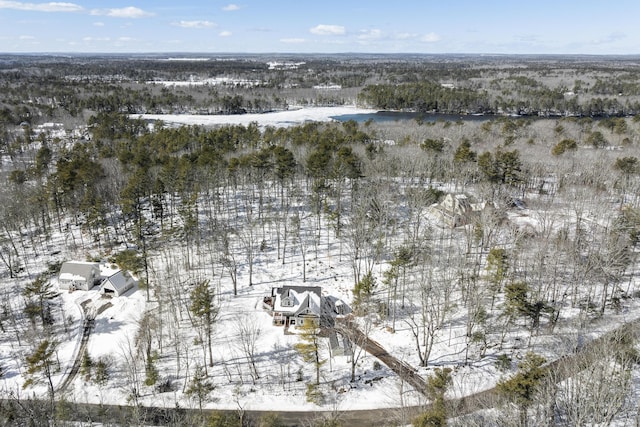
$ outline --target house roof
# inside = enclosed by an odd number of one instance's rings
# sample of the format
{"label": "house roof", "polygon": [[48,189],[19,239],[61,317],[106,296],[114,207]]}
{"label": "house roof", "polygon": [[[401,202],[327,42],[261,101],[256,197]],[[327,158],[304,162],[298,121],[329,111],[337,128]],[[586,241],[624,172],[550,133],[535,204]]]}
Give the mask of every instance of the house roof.
{"label": "house roof", "polygon": [[62,280],[71,280],[75,281],[80,280],[86,280],[92,277],[97,268],[99,273],[99,264],[91,262],[72,261],[63,263],[60,270],[59,278]]}
{"label": "house roof", "polygon": [[294,314],[296,316],[307,313],[315,314],[316,315],[320,315],[321,312],[320,307],[320,298],[313,293],[309,292],[305,292],[305,297]]}
{"label": "house roof", "polygon": [[440,207],[453,214],[464,214],[472,210],[471,204],[466,196],[462,194],[453,195],[451,194],[447,194],[440,204]]}
{"label": "house roof", "polygon": [[119,293],[125,291],[131,287],[135,281],[129,274],[124,272],[120,270],[111,276],[106,279],[104,285],[110,284],[113,289]]}
{"label": "house roof", "polygon": [[322,288],[318,286],[294,286],[284,285],[286,286],[272,288],[272,296],[281,295],[286,296],[290,295],[290,292],[293,291],[296,293],[300,293],[309,292],[313,293],[320,297]]}
{"label": "house roof", "polygon": [[[296,316],[307,312],[319,316],[321,315],[321,287],[289,286],[285,286],[278,288],[273,288],[271,294],[275,296],[274,307],[274,311],[282,312],[286,314]],[[282,305],[282,300],[289,297],[293,305],[287,306]]]}

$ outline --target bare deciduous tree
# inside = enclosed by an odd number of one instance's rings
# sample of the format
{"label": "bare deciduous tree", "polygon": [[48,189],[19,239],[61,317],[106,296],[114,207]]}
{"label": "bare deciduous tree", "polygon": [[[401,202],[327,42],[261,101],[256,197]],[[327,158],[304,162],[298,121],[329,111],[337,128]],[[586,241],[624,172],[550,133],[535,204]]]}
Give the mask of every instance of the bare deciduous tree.
{"label": "bare deciduous tree", "polygon": [[258,318],[254,315],[245,315],[243,316],[239,316],[236,322],[236,331],[238,338],[235,342],[236,347],[244,353],[249,363],[251,371],[251,374],[254,384],[260,377],[256,363],[256,359],[258,348],[258,342],[261,336],[262,331],[260,327]]}

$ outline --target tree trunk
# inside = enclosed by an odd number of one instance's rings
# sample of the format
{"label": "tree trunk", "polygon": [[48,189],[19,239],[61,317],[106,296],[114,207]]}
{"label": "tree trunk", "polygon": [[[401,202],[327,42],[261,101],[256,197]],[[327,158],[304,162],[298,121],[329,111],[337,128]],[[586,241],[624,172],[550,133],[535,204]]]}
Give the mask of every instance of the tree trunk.
{"label": "tree trunk", "polygon": [[210,319],[208,319],[207,332],[207,342],[209,353],[209,366],[213,368],[214,362],[213,364],[212,347],[212,336],[211,338],[212,333]]}

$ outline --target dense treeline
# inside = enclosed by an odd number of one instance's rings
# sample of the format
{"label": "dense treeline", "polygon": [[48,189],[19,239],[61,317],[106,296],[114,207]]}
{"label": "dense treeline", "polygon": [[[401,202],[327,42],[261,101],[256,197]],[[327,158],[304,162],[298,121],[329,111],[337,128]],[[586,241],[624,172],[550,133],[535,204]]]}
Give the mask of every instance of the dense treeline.
{"label": "dense treeline", "polygon": [[[373,138],[352,124],[324,128],[314,123],[301,128],[259,130],[256,125],[242,126],[227,126],[206,130],[199,127],[163,128],[160,124],[152,134],[143,121],[129,119],[120,113],[100,113],[89,120],[93,135],[91,143],[80,142],[68,147],[59,148],[47,157],[39,153],[37,158],[45,158],[20,173],[12,173],[12,180],[26,192],[39,194],[44,204],[53,203],[55,215],[43,205],[42,215],[33,217],[39,229],[47,230],[54,224],[60,225],[65,215],[71,214],[95,233],[104,233],[107,225],[119,227],[112,222],[121,220],[112,212],[130,212],[132,206],[154,200],[154,212],[171,216],[176,210],[176,197],[183,202],[202,191],[210,191],[224,183],[238,185],[249,183],[282,182],[286,178],[295,175],[306,159],[295,159],[291,151],[312,150],[305,169],[310,177],[333,176],[327,169],[332,168],[341,177],[357,178],[359,174],[359,158],[351,149],[354,144],[361,145]],[[24,181],[38,178],[36,187],[25,186]],[[335,155],[335,161],[328,161]]]}
{"label": "dense treeline", "polygon": [[421,112],[460,113],[469,113],[488,112],[487,95],[467,89],[452,88],[444,87],[438,83],[428,81],[419,83],[391,85],[373,85],[367,86],[360,92],[359,101],[377,108],[387,110],[407,110]]}
{"label": "dense treeline", "polygon": [[[424,112],[478,114],[512,114],[532,116],[579,116],[600,117],[621,116],[635,114],[640,110],[640,101],[622,103],[616,98],[589,97],[583,101],[563,87],[553,89],[542,87],[535,81],[533,85],[521,78],[516,80],[517,87],[510,90],[501,90],[500,94],[495,95],[485,90],[476,90],[446,86],[432,82],[369,85],[363,88],[359,95],[359,102],[377,109]],[[599,80],[594,87],[592,93],[597,94],[604,92],[611,94],[610,90],[605,91]],[[635,90],[625,92],[636,96]],[[615,86],[611,89],[616,92]]]}

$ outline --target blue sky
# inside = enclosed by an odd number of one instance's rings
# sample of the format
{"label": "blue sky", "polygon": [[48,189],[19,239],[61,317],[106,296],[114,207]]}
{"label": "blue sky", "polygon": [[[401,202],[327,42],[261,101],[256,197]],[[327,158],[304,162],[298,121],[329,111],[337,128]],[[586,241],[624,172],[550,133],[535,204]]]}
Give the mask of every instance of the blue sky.
{"label": "blue sky", "polygon": [[0,52],[239,52],[254,53],[275,52],[327,53],[350,52],[375,53],[487,53],[510,54],[640,54],[640,2],[636,0],[620,0],[613,2],[586,0],[491,1],[441,0],[232,0],[189,0],[103,1],[77,0],[49,2],[0,0]]}

